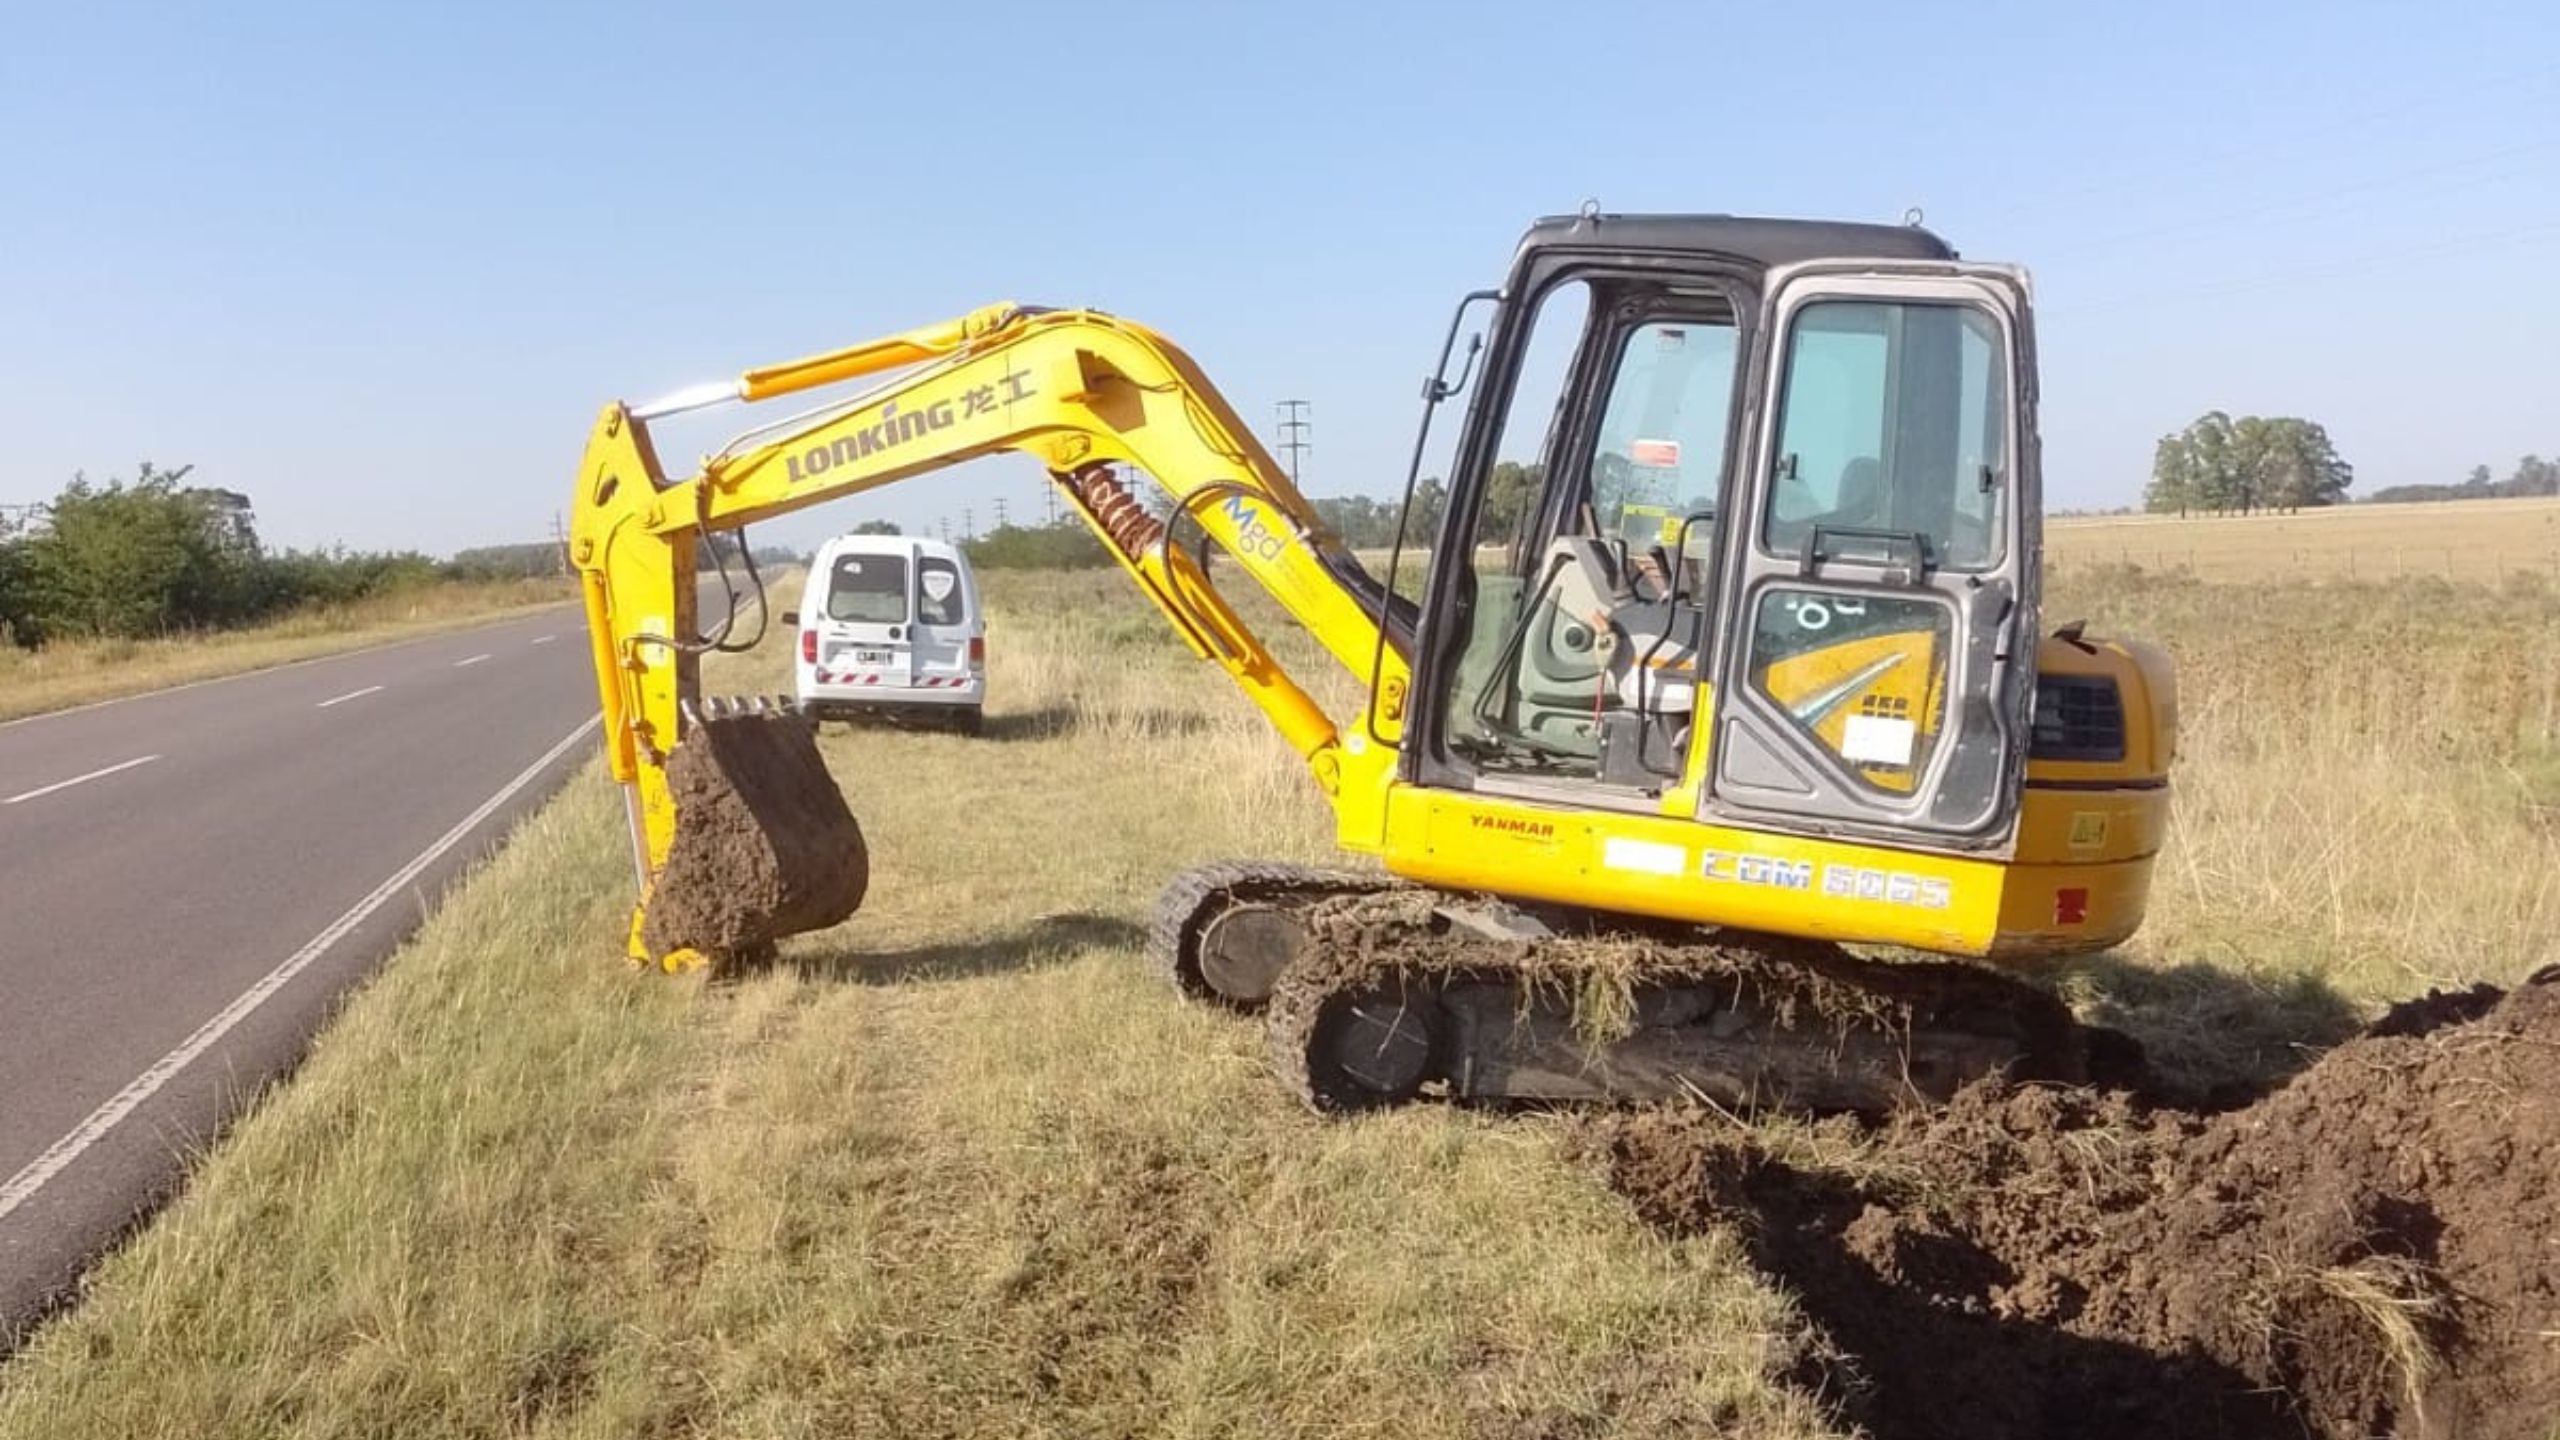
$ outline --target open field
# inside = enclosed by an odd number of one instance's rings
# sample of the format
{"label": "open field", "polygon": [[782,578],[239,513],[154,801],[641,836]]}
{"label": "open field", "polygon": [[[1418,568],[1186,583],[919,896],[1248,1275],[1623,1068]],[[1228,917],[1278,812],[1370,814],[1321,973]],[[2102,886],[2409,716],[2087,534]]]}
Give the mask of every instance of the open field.
{"label": "open field", "polygon": [[248,628],[145,640],[73,640],[31,651],[0,644],[0,721],[292,662],[407,637],[532,606],[574,601],[575,587],[566,580],[527,580],[443,583],[402,590],[347,605],[314,608]]}
{"label": "open field", "polygon": [[2280,578],[2379,580],[2428,577],[2501,586],[2512,580],[2560,589],[2560,499],[2494,499],[2442,503],[2351,505],[2281,514],[2223,517],[2130,515],[2049,520],[2045,547],[2050,569],[2061,574],[2079,573],[2100,565],[2134,565],[2150,571],[2180,571],[2209,581],[2261,583]]}
{"label": "open field", "polygon": [[[1256,1024],[1180,1003],[1141,971],[1138,929],[1157,886],[1178,865],[1226,855],[1326,856],[1325,812],[1283,746],[1111,576],[992,576],[990,737],[831,730],[823,745],[873,845],[872,900],[845,928],[789,943],[782,969],[730,985],[631,975],[617,961],[628,874],[615,799],[592,771],[463,891],[323,1038],[300,1076],[236,1129],[185,1195],[100,1270],[91,1296],[0,1371],[0,1436],[363,1434],[437,1435],[1834,1434],[1844,1423],[1812,1384],[1837,1354],[1731,1227],[1650,1228],[1587,1159],[1574,1121],[1420,1109],[1319,1124],[1266,1080]],[[2440,584],[2197,586],[2137,575],[2078,580],[2062,569],[2046,617],[2164,639],[2180,656],[2185,722],[2176,831],[2141,938],[2052,977],[2089,1014],[2132,1029],[2180,1076],[2205,1083],[2287,1073],[2390,998],[2472,978],[2511,982],[2560,951],[2560,598]],[[781,639],[713,677],[719,689],[783,689]]]}

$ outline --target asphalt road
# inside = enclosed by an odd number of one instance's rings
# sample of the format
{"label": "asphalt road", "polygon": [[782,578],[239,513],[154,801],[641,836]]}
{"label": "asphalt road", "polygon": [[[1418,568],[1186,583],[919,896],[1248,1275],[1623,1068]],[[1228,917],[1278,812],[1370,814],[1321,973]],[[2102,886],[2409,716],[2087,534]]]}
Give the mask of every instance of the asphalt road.
{"label": "asphalt road", "polygon": [[188,1159],[265,1081],[292,1064],[335,1001],[413,931],[441,889],[596,752],[594,687],[581,612],[567,605],[496,623],[0,725],[0,1354],[94,1256],[172,1189]]}

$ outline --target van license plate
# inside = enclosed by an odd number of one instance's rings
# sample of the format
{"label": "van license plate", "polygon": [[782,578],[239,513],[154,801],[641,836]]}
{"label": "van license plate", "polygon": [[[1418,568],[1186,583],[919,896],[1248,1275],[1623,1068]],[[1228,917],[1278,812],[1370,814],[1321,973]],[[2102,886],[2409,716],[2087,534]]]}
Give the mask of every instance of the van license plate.
{"label": "van license plate", "polygon": [[860,665],[888,665],[892,658],[891,652],[883,650],[870,650],[858,649],[853,652],[854,663]]}

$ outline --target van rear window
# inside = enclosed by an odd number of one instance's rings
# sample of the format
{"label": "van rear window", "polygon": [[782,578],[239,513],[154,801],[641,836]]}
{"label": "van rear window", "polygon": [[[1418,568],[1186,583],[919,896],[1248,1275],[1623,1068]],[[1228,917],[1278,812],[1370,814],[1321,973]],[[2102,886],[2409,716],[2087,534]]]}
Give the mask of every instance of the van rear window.
{"label": "van rear window", "polygon": [[950,561],[928,556],[919,561],[919,624],[952,625],[966,622],[965,595],[958,570]]}
{"label": "van rear window", "polygon": [[907,620],[908,569],[905,558],[892,555],[850,555],[837,558],[832,569],[825,613],[831,620],[860,623],[899,624]]}

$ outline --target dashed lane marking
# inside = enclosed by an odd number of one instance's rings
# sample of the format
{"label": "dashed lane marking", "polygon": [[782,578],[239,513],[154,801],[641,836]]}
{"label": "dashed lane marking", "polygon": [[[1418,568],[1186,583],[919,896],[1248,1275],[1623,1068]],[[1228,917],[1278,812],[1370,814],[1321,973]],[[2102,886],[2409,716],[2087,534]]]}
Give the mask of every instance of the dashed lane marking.
{"label": "dashed lane marking", "polygon": [[142,756],[31,790],[0,800],[0,804],[13,805],[43,797],[72,787],[150,763],[162,757],[155,754]]}

